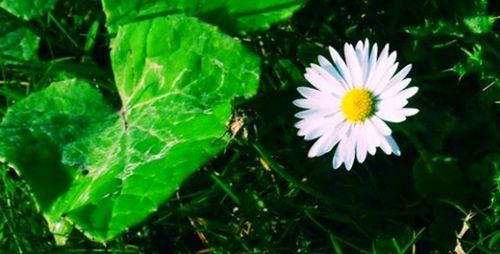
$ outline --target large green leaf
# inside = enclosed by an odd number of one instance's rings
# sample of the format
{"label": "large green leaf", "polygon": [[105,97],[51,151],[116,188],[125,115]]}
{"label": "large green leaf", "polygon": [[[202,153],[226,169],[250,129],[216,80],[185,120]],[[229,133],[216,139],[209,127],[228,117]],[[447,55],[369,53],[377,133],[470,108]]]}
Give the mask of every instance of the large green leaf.
{"label": "large green leaf", "polygon": [[56,0],[0,0],[0,6],[14,15],[22,18],[26,20],[37,18],[43,15],[54,7]]}
{"label": "large green leaf", "polygon": [[1,157],[19,171],[30,186],[39,206],[43,210],[48,210],[62,193],[69,189],[74,175],[79,173],[75,170],[69,170],[62,163],[62,152],[67,144],[84,136],[98,131],[104,121],[110,117],[112,112],[99,93],[93,89],[85,82],[74,80],[70,80],[55,83],[43,91],[36,93],[17,103],[8,111],[2,123],[0,131],[1,139]]}
{"label": "large green leaf", "polygon": [[[56,183],[40,179],[33,182],[51,190],[46,202],[37,196],[37,200],[49,221],[54,222],[64,217],[72,222],[88,236],[99,241],[107,241],[143,219],[174,193],[184,179],[222,150],[225,144],[220,138],[225,133],[225,125],[230,118],[232,98],[236,96],[250,97],[256,92],[259,76],[259,60],[237,41],[221,33],[214,27],[184,16],[170,16],[122,26],[112,44],[112,60],[117,86],[123,105],[119,112],[107,113],[106,107],[102,105],[103,111],[91,114],[103,120],[93,128],[81,128],[81,132],[73,135],[65,135],[66,128],[54,128],[42,131],[33,131],[29,128],[9,131],[10,139],[39,144],[38,146],[18,147],[3,146],[7,161],[13,164],[23,174],[34,171],[41,175],[45,165],[56,164],[60,172],[51,174],[54,178],[64,176],[63,187]],[[34,94],[10,109],[3,126],[19,125],[27,119],[37,119],[26,122],[27,127],[33,122],[49,122],[51,127],[60,118],[65,119],[78,112],[93,112],[90,105],[65,100],[67,94],[80,93],[81,87],[76,86],[70,91],[58,88],[57,84],[48,89],[60,91],[59,94],[51,94],[46,91]],[[67,111],[57,105],[50,107],[36,106],[34,111],[27,105],[47,105],[54,97],[77,106]],[[19,163],[26,156],[41,157],[40,166],[35,168]],[[84,102],[96,100],[82,92]],[[49,143],[53,136],[61,138]],[[37,120],[45,115],[52,118]]]}
{"label": "large green leaf", "polygon": [[241,33],[254,30],[266,29],[272,24],[292,16],[293,12],[300,8],[307,0],[256,0],[250,1],[228,0],[132,0],[125,1],[115,0],[102,0],[104,9],[108,18],[107,23],[108,27],[111,32],[115,31],[117,26],[150,18],[174,14],[183,13],[190,16],[196,16],[209,23],[215,24],[226,31],[234,33],[238,32]]}
{"label": "large green leaf", "polygon": [[427,162],[422,159],[416,161],[413,167],[414,184],[421,196],[429,202],[439,203],[440,202],[450,202],[462,205],[469,195],[464,187],[466,185],[461,171],[455,158],[437,156],[431,159],[433,160]]}

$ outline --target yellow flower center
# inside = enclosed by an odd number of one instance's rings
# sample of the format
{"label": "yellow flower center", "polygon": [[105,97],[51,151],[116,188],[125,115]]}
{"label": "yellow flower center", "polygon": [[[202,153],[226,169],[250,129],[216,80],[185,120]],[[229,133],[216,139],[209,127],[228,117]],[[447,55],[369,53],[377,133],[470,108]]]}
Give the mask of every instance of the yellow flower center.
{"label": "yellow flower center", "polygon": [[348,120],[355,122],[361,122],[365,120],[373,114],[374,110],[374,106],[375,102],[374,97],[371,92],[365,89],[360,89],[356,88],[351,90],[345,94],[342,100],[341,104],[341,108],[343,113]]}

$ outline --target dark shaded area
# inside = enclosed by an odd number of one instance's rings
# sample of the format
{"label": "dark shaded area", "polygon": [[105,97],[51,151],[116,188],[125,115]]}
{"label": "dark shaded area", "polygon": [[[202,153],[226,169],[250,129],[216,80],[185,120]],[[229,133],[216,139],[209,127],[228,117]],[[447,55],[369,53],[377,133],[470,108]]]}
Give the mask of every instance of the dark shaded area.
{"label": "dark shaded area", "polygon": [[24,180],[28,183],[41,209],[44,210],[50,206],[52,202],[69,188],[72,178],[67,169],[65,169],[61,162],[61,154],[50,152],[59,150],[59,144],[54,144],[52,140],[42,134],[38,133],[34,136],[25,130],[24,138],[20,144],[5,143],[8,145],[15,145],[18,149],[15,153],[7,155],[14,160],[9,162],[16,166]]}

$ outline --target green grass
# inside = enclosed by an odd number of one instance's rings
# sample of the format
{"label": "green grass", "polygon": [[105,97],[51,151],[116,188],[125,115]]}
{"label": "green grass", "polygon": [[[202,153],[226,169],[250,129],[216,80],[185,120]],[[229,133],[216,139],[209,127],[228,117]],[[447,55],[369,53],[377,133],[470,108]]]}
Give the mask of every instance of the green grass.
{"label": "green grass", "polygon": [[[490,201],[495,192],[498,196],[500,121],[500,54],[499,21],[490,26],[481,22],[483,16],[500,16],[500,7],[497,1],[470,0],[464,1],[429,0],[423,1],[385,1],[311,0],[291,18],[263,32],[255,32],[239,37],[244,44],[263,59],[259,94],[253,99],[239,103],[238,107],[255,112],[254,124],[257,130],[247,142],[237,137],[221,154],[190,177],[172,198],[146,220],[105,245],[92,242],[76,229],[72,231],[65,246],[57,246],[42,215],[37,210],[28,186],[5,164],[0,170],[0,253],[7,253],[361,253],[447,253],[455,248],[464,219],[470,212],[476,214],[468,222],[470,228],[459,241],[466,253],[500,253],[500,225]],[[395,137],[402,150],[402,157],[384,156],[379,152],[348,172],[343,169],[332,170],[330,154],[312,159],[307,158],[307,151],[312,143],[297,138],[293,114],[299,110],[290,103],[300,95],[294,89],[307,83],[302,76],[305,67],[315,61],[318,54],[327,54],[327,46],[341,47],[344,42],[354,42],[366,38],[373,42],[392,44],[390,49],[397,50],[401,65],[413,63],[412,84],[421,89],[409,102],[421,112],[395,128]],[[104,28],[105,17],[99,1],[59,1],[51,14],[27,23],[42,38],[37,61],[20,61],[15,65],[0,65],[0,117],[15,102],[46,87],[53,81],[71,77],[88,78],[118,108],[119,103],[109,59],[109,37]],[[486,10],[478,7],[486,2]]]}

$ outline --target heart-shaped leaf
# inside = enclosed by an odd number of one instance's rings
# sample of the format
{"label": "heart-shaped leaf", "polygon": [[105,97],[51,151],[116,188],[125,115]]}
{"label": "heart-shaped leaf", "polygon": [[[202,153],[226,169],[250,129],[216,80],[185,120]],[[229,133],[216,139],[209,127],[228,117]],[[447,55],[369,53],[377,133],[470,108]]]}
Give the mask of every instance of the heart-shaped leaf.
{"label": "heart-shaped leaf", "polygon": [[90,87],[86,82],[74,80],[68,80],[54,83],[49,87],[20,101],[10,108],[3,121],[0,128],[1,144],[0,150],[2,158],[17,169],[29,185],[39,207],[44,211],[48,211],[57,199],[70,188],[73,178],[82,172],[65,167],[62,162],[63,151],[68,144],[82,137],[99,131],[105,121],[116,119],[111,109],[96,90]]}
{"label": "heart-shaped leaf", "polygon": [[[226,142],[220,142],[231,113],[231,99],[236,96],[251,97],[256,91],[259,78],[259,60],[235,40],[221,33],[214,27],[185,16],[170,16],[122,26],[112,44],[112,60],[117,86],[123,105],[119,112],[109,113],[96,94],[89,97],[88,86],[71,86],[66,82],[55,84],[46,90],[35,94],[11,107],[2,126],[18,126],[22,124],[29,127],[0,132],[2,139],[9,135],[8,142],[18,146],[3,145],[6,160],[16,167],[25,178],[31,178],[26,174],[33,174],[33,185],[43,186],[48,189],[57,188],[50,191],[32,188],[37,200],[49,221],[55,222],[63,217],[72,222],[88,236],[99,241],[109,240],[143,219],[174,193],[184,179],[222,150]],[[25,156],[33,156],[41,161],[37,167],[23,162]],[[64,176],[63,180],[37,180],[35,176],[46,173],[54,178]],[[73,118],[87,120],[93,123],[90,127],[75,125]],[[61,119],[71,127],[56,125]],[[30,126],[40,122],[39,126],[60,126],[48,128]],[[57,98],[65,107],[52,103]],[[21,144],[38,144],[28,149]],[[57,168],[44,169],[53,163]],[[39,105],[34,111],[28,105]],[[96,112],[101,107],[103,112]]]}
{"label": "heart-shaped leaf", "polygon": [[465,181],[456,159],[451,157],[436,156],[428,163],[422,159],[416,161],[413,167],[413,171],[414,183],[417,190],[427,201],[437,203],[445,201],[463,204],[469,195],[464,187],[466,185]]}
{"label": "heart-shaped leaf", "polygon": [[173,0],[165,1],[143,0],[130,0],[126,2],[115,0],[102,0],[103,6],[107,16],[107,24],[108,28],[111,32],[115,31],[117,26],[155,17],[183,13],[190,16],[195,16],[209,23],[219,26],[224,30],[234,33],[242,33],[255,30],[266,29],[272,24],[285,19],[289,17],[304,4],[308,0],[256,0],[250,1],[228,0]]}

